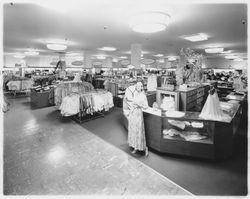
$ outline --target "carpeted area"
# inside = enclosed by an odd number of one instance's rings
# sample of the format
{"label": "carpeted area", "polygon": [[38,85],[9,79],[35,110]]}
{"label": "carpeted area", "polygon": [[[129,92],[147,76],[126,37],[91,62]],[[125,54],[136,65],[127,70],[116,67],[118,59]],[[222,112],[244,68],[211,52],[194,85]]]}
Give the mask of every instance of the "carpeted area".
{"label": "carpeted area", "polygon": [[[150,150],[150,153],[148,157],[138,154],[134,155],[133,156],[179,185],[196,195],[247,195],[247,138],[242,136],[237,136],[235,140],[234,153],[232,157],[228,159],[215,162],[207,160],[176,156],[167,154],[163,154]],[[115,109],[106,114],[104,118],[100,118],[80,125],[103,139],[121,149],[131,155],[127,143],[127,131],[123,125],[122,108],[113,108]],[[247,134],[243,132],[242,135]]]}

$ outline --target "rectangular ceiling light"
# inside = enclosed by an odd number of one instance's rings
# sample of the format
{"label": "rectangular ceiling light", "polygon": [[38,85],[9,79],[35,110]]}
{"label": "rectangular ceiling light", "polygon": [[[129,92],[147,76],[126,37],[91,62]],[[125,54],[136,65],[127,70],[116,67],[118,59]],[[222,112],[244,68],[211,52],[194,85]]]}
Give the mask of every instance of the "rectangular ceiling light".
{"label": "rectangular ceiling light", "polygon": [[224,57],[227,59],[235,59],[239,57],[235,55],[234,55],[229,55]]}
{"label": "rectangular ceiling light", "polygon": [[181,37],[183,38],[190,41],[194,42],[208,40],[208,36],[206,34],[202,33],[197,33],[199,34],[187,35]]}
{"label": "rectangular ceiling light", "polygon": [[223,52],[224,48],[209,48],[204,50],[206,51],[204,52],[209,53],[219,53]]}

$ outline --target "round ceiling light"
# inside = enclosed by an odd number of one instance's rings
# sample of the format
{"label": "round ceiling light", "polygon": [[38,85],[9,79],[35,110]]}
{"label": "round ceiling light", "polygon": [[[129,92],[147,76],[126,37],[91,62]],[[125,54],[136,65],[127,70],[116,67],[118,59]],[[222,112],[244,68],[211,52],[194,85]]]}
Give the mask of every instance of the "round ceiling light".
{"label": "round ceiling light", "polygon": [[169,56],[168,61],[175,61],[176,59],[176,57],[170,57]]}
{"label": "round ceiling light", "polygon": [[224,57],[227,59],[235,59],[239,57],[235,55],[234,55],[229,55]]}
{"label": "round ceiling light", "polygon": [[34,56],[39,55],[39,52],[35,51],[28,51],[23,53],[26,55],[29,56]]}
{"label": "round ceiling light", "polygon": [[159,12],[142,12],[144,13],[140,13],[133,16],[129,19],[129,24],[133,31],[141,33],[153,33],[165,30],[169,23],[170,19],[170,15],[165,13]]}
{"label": "round ceiling light", "polygon": [[51,50],[59,51],[60,50],[66,50],[67,48],[67,46],[63,44],[47,44],[47,48]]}
{"label": "round ceiling light", "polygon": [[206,51],[204,52],[209,53],[222,53],[224,49],[225,48],[209,48],[204,50]]}

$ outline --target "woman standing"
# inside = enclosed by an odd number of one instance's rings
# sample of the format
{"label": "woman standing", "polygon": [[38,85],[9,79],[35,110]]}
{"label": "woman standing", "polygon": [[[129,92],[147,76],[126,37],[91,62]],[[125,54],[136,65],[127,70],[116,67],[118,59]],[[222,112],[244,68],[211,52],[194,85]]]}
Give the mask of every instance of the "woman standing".
{"label": "woman standing", "polygon": [[131,153],[136,153],[138,149],[140,151],[145,151],[145,154],[147,157],[148,153],[148,149],[146,145],[145,132],[144,124],[143,115],[142,109],[146,109],[148,106],[148,104],[146,96],[143,90],[143,85],[141,82],[137,82],[136,84],[127,88],[125,92],[125,95],[123,103],[123,110],[124,114],[128,120],[128,145],[134,149]]}

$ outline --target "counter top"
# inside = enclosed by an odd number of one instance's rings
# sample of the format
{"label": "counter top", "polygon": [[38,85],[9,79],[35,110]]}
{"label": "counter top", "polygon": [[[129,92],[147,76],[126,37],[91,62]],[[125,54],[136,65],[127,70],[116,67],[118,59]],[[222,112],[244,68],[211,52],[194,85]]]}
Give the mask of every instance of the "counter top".
{"label": "counter top", "polygon": [[[187,112],[179,111],[177,112],[184,113],[184,116],[182,117],[172,117],[166,116],[166,111],[158,109],[159,110],[155,110],[152,108],[147,109],[143,110],[143,112],[156,115],[161,117],[166,118],[182,120],[189,120],[206,121],[216,121],[218,120],[214,120],[204,119],[200,117],[199,118],[200,112]],[[231,117],[229,118],[231,119],[221,121],[217,121],[219,122],[230,123],[235,116],[240,106],[239,104],[235,104],[232,111],[229,113],[223,112]]]}

